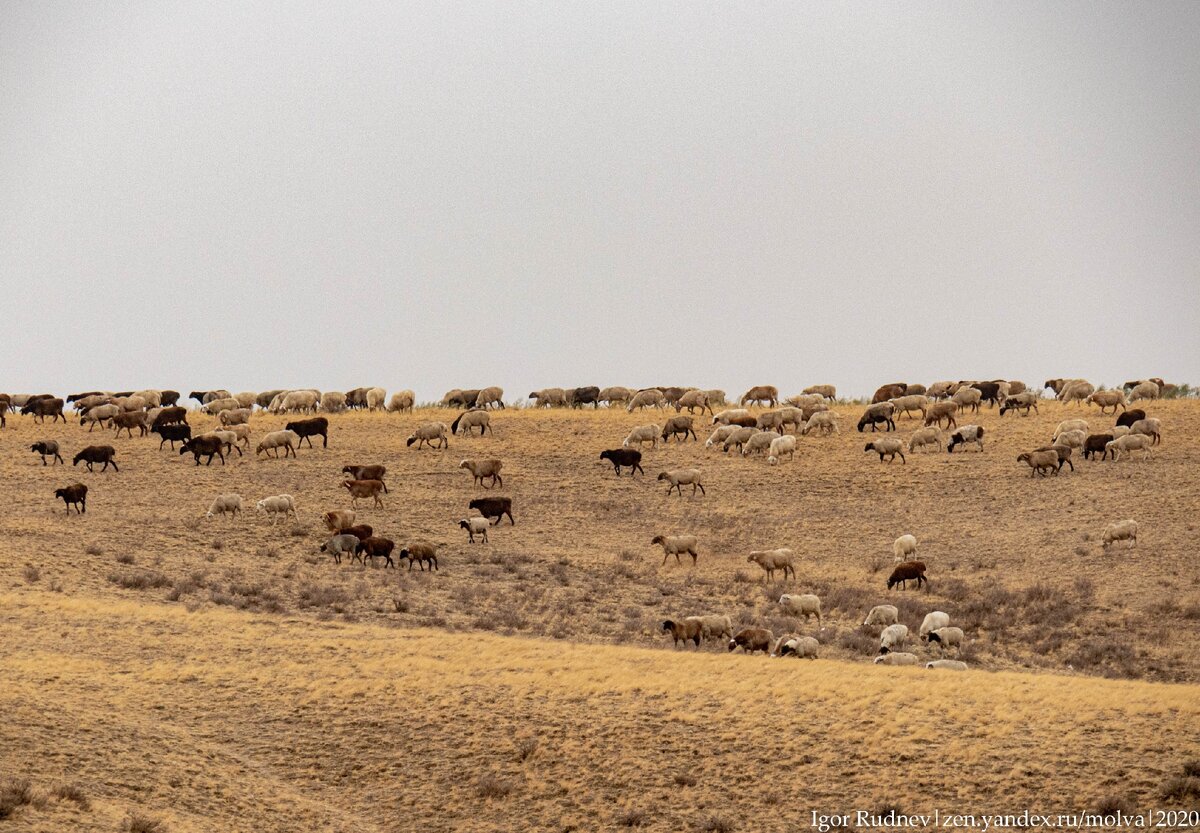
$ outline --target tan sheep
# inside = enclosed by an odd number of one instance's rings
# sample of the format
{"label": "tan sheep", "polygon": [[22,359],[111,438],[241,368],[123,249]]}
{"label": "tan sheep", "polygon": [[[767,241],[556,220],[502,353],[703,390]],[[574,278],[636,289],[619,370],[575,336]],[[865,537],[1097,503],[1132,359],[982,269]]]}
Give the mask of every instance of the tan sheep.
{"label": "tan sheep", "polygon": [[387,411],[393,413],[397,412],[412,411],[415,405],[415,395],[413,391],[409,390],[404,390],[393,394],[387,406]]}
{"label": "tan sheep", "polygon": [[491,479],[491,486],[503,486],[503,480],[500,474],[503,464],[499,459],[492,458],[480,460],[465,459],[460,462],[459,468],[468,469],[473,475],[473,483],[485,488],[490,488],[490,486],[484,486],[483,481],[486,477]]}
{"label": "tan sheep", "polygon": [[682,564],[680,557],[681,553],[689,554],[692,558],[694,567],[698,558],[698,541],[695,535],[681,535],[669,536],[657,535],[651,541],[651,545],[661,545],[664,551],[663,566],[667,561],[669,556],[674,555],[678,563]]}
{"label": "tan sheep", "polygon": [[700,469],[688,469],[678,469],[661,472],[657,477],[658,481],[666,480],[669,484],[668,495],[674,490],[678,490],[679,496],[682,497],[682,485],[693,485],[693,496],[698,488],[703,495],[707,495],[702,480],[702,473]]}
{"label": "tan sheep", "polygon": [[790,572],[792,579],[796,578],[796,572],[794,566],[794,552],[789,548],[784,547],[771,550],[750,552],[747,559],[748,563],[757,563],[765,572],[765,581],[772,581],[775,570],[783,570],[785,582]]}
{"label": "tan sheep", "polygon": [[428,444],[432,447],[441,448],[448,448],[447,425],[442,422],[427,422],[420,425],[406,440],[406,445],[410,447],[416,442],[419,451],[424,445]]}

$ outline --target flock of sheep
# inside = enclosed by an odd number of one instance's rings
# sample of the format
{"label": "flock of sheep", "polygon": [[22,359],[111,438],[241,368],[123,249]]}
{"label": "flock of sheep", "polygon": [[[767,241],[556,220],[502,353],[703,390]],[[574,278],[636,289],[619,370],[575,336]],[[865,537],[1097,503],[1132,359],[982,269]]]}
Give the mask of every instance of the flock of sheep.
{"label": "flock of sheep", "polygon": [[[81,426],[115,429],[115,434],[160,435],[160,452],[166,443],[195,458],[195,465],[250,448],[250,417],[255,407],[271,415],[304,415],[261,437],[255,455],[295,456],[302,443],[319,435],[328,448],[328,415],[352,409],[410,413],[416,405],[412,391],[400,391],[387,400],[385,389],[374,387],[342,392],[299,390],[231,394],[225,390],[191,392],[198,409],[217,418],[220,428],[194,436],[177,391],[86,392],[69,396],[0,394],[0,427],[10,411],[30,416],[39,423],[65,421],[64,406],[73,405]],[[634,389],[619,387],[550,388],[530,393],[535,407],[623,406],[630,413],[648,408],[675,410],[665,421],[634,427],[619,446],[599,453],[617,472],[646,473],[641,466],[645,444],[698,441],[695,418],[709,415],[713,429],[703,448],[765,457],[770,466],[795,457],[798,436],[839,434],[838,416],[827,404],[837,396],[834,386],[817,385],[783,401],[774,385],[752,387],[729,409],[723,391],[676,387]],[[1037,412],[1040,395],[1019,382],[998,380],[986,382],[941,382],[928,386],[897,383],[879,387],[857,424],[858,432],[897,431],[897,420],[919,413],[922,424],[908,437],[907,452],[972,445],[983,451],[984,428],[973,424],[958,425],[957,416],[998,405],[1000,415]],[[1049,444],[1018,455],[1034,476],[1058,474],[1080,448],[1084,457],[1117,458],[1140,450],[1146,458],[1161,440],[1161,421],[1129,405],[1162,397],[1171,388],[1160,379],[1129,382],[1122,389],[1098,391],[1085,380],[1053,379],[1044,383],[1060,401],[1097,405],[1102,413],[1122,411],[1113,427],[1093,434],[1086,419],[1068,419],[1057,425]],[[372,508],[384,508],[386,468],[382,464],[347,465],[341,469],[351,508],[325,512],[322,517],[332,536],[319,547],[336,562],[382,559],[385,567],[394,566],[395,543],[357,520],[357,501],[370,499]],[[679,643],[725,640],[728,649],[816,659],[821,644],[814,637],[788,633],[778,637],[762,627],[735,629],[727,615],[703,615],[662,621],[661,629]],[[406,440],[407,447],[448,449],[450,435],[491,432],[491,410],[505,408],[501,387],[449,391],[439,404],[465,409],[450,425],[439,421],[421,422]],[[917,664],[917,655],[904,651],[910,634],[893,605],[874,606],[862,626],[880,628],[879,664]],[[483,497],[469,501],[471,514],[457,522],[471,543],[488,541],[488,531],[505,517],[515,525],[510,497]],[[896,563],[887,581],[888,589],[928,583],[915,536],[904,534],[892,544]],[[962,649],[966,635],[940,610],[927,614],[917,636],[941,652]],[[748,553],[769,580],[796,578],[794,554],[787,547]],[[668,483],[668,492],[707,495],[701,468],[663,470],[656,479]],[[650,543],[663,549],[663,564],[687,554],[695,566],[700,555],[696,535],[656,535]],[[504,487],[500,458],[463,459],[460,464],[480,488]],[[782,595],[778,603],[789,616],[821,619],[821,600],[812,594]],[[411,541],[397,553],[412,566],[438,570],[437,546],[427,541]],[[255,509],[275,522],[296,516],[295,497],[282,493],[256,501]],[[104,444],[83,447],[72,462],[118,470],[115,446]],[[866,443],[864,451],[878,453],[881,461],[906,460],[901,439],[883,436]],[[1102,533],[1105,548],[1120,540],[1136,545],[1138,523],[1130,519],[1109,524]],[[54,496],[82,516],[86,511],[87,485],[76,483],[57,489]],[[206,517],[236,516],[244,509],[241,495],[221,494],[211,502]],[[45,465],[65,464],[58,439],[42,439],[30,446]],[[926,664],[932,668],[963,669],[966,663],[941,657]],[[751,405],[766,405],[768,410],[752,413]]]}

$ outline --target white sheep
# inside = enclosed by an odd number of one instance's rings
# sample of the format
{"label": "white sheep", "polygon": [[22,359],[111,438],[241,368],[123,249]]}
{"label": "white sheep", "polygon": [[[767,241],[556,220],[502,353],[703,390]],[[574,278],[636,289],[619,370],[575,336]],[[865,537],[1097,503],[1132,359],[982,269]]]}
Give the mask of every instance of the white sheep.
{"label": "white sheep", "polygon": [[979,406],[982,399],[982,393],[979,389],[971,387],[961,387],[950,398],[959,408],[963,413],[969,408],[975,411],[979,411]]}
{"label": "white sheep", "polygon": [[1079,449],[1083,447],[1086,441],[1087,433],[1077,429],[1063,432],[1055,437],[1052,444],[1057,445],[1062,445],[1072,449]]}
{"label": "white sheep", "polygon": [[1114,415],[1119,407],[1124,408],[1127,404],[1126,396],[1122,390],[1118,389],[1098,391],[1089,396],[1087,401],[1091,404],[1099,405],[1101,414],[1105,413],[1107,408],[1112,407]]}
{"label": "white sheep", "polygon": [[900,563],[910,559],[909,557],[917,552],[918,542],[914,535],[909,534],[905,534],[900,536],[894,541],[893,545],[894,563]]}
{"label": "white sheep", "polygon": [[1146,400],[1157,400],[1160,396],[1161,391],[1156,382],[1149,381],[1142,381],[1131,390],[1128,399],[1130,403],[1145,399]]}
{"label": "white sheep", "polygon": [[727,453],[731,448],[735,447],[740,451],[745,443],[758,432],[757,428],[746,426],[737,428],[729,433],[722,446],[723,452]]}
{"label": "white sheep", "polygon": [[902,648],[907,640],[908,636],[908,629],[906,625],[900,624],[892,624],[882,630],[880,638],[880,654],[886,654],[898,648]]}
{"label": "white sheep", "polygon": [[598,401],[607,402],[610,406],[619,403],[627,403],[635,395],[636,391],[626,387],[620,386],[610,386],[601,390],[598,396]]}
{"label": "white sheep", "polygon": [[504,391],[501,387],[495,386],[491,386],[481,389],[477,395],[474,403],[474,407],[479,408],[488,408],[494,406],[504,409],[503,396]]}
{"label": "white sheep", "polygon": [[256,511],[267,514],[271,519],[273,525],[275,525],[279,515],[283,516],[285,521],[289,514],[294,518],[296,517],[295,501],[291,495],[282,494],[275,496],[268,497],[258,501],[256,505]]}
{"label": "white sheep", "polygon": [[235,409],[225,410],[219,413],[218,418],[220,425],[228,427],[234,425],[247,424],[251,416],[251,409],[239,408]]}
{"label": "white sheep", "polygon": [[469,543],[474,543],[475,535],[481,535],[484,543],[488,543],[488,528],[490,525],[488,519],[480,516],[472,516],[467,518],[460,520],[458,524],[460,528],[465,529],[468,533],[469,539]]}
{"label": "white sheep", "polygon": [[713,424],[721,424],[728,425],[734,420],[750,416],[750,412],[744,408],[737,408],[733,409],[727,409],[713,416]]}
{"label": "white sheep", "polygon": [[715,445],[722,443],[728,438],[731,433],[738,430],[738,426],[728,425],[721,425],[715,429],[708,439],[705,444],[705,448],[711,448]]}
{"label": "white sheep", "polygon": [[903,453],[903,442],[896,438],[889,437],[873,441],[865,445],[864,452],[875,452],[879,454],[882,463],[886,455],[888,458],[888,462],[892,462],[897,455],[901,457],[902,463],[906,464],[905,456]]}
{"label": "white sheep", "polygon": [[373,412],[384,409],[386,400],[386,390],[380,387],[372,387],[366,393],[366,401],[368,409]]}
{"label": "white sheep", "polygon": [[818,659],[820,644],[814,637],[793,635],[789,634],[779,638],[770,652],[771,657],[781,657],[791,655],[799,658]]}
{"label": "white sheep", "polygon": [[864,627],[877,625],[885,627],[897,623],[899,614],[897,606],[891,605],[877,605],[871,609],[863,623]]}
{"label": "white sheep", "polygon": [[1129,428],[1129,433],[1147,435],[1153,438],[1153,444],[1156,445],[1161,441],[1161,421],[1157,418],[1151,418],[1147,417],[1136,421]]}
{"label": "white sheep", "polygon": [[132,396],[141,397],[145,402],[147,408],[155,408],[161,405],[162,392],[154,389],[145,389],[147,390],[136,391]]}
{"label": "white sheep", "polygon": [[243,502],[242,497],[238,494],[223,494],[214,499],[206,514],[206,518],[212,518],[218,515],[223,515],[228,514],[235,517],[242,510]]}
{"label": "white sheep", "polygon": [[648,407],[656,407],[661,408],[666,406],[665,397],[662,391],[652,388],[640,391],[630,399],[626,409],[630,413],[636,409]]}
{"label": "white sheep", "polygon": [[934,611],[927,614],[924,618],[919,630],[919,635],[922,639],[926,639],[928,633],[939,628],[947,627],[950,623],[950,615],[942,611]]}
{"label": "white sheep", "polygon": [[[447,434],[449,427],[443,422],[427,422],[420,425],[406,440],[406,445],[411,447],[414,443],[418,443],[417,448],[421,449],[426,443],[433,447],[448,448],[448,439]],[[434,441],[437,441],[436,447]]]}
{"label": "white sheep", "polygon": [[963,661],[940,659],[926,663],[925,667],[928,669],[935,669],[961,671],[966,671],[968,666]]}
{"label": "white sheep", "polygon": [[1105,450],[1112,455],[1113,462],[1117,460],[1120,452],[1130,452],[1141,449],[1144,453],[1144,458],[1152,457],[1152,450],[1153,438],[1149,435],[1131,433],[1106,443]]}
{"label": "white sheep", "polygon": [[393,413],[413,410],[415,403],[415,393],[411,390],[404,390],[393,394],[387,406],[387,411]]}
{"label": "white sheep", "polygon": [[117,405],[123,411],[127,412],[144,410],[147,406],[147,400],[141,396],[133,395],[123,397],[117,397],[113,399],[111,404]]}
{"label": "white sheep", "polygon": [[244,454],[239,446],[240,438],[238,434],[231,430],[219,429],[221,430],[213,430],[198,436],[207,436],[217,438],[223,443],[225,453],[230,454],[236,448],[240,457]]}
{"label": "white sheep", "polygon": [[1137,541],[1138,524],[1132,518],[1108,524],[1104,529],[1102,535],[1102,546],[1106,549],[1116,541],[1121,540],[1128,541],[1130,547],[1135,546]]}
{"label": "white sheep", "polygon": [[926,411],[931,401],[926,395],[906,395],[888,400],[895,406],[895,414],[897,418],[901,417],[910,412],[916,412],[920,413],[923,419]]}
{"label": "white sheep", "polygon": [[798,595],[782,594],[779,600],[779,604],[788,613],[793,616],[804,616],[806,623],[810,616],[816,616],[819,627],[821,623],[821,604],[818,596],[811,594],[802,594]]}
{"label": "white sheep", "polygon": [[891,652],[878,656],[874,660],[874,664],[879,664],[899,666],[914,666],[919,663],[919,659],[915,654],[903,652]]}
{"label": "white sheep", "polygon": [[335,563],[340,564],[343,556],[348,556],[352,559],[354,558],[360,541],[358,537],[352,534],[335,534],[330,538],[319,548],[319,552],[325,552],[333,556]]}
{"label": "white sheep", "polygon": [[223,398],[210,401],[202,406],[201,410],[212,415],[216,415],[226,410],[233,410],[241,408],[241,403],[237,400],[233,398]]}
{"label": "white sheep", "polygon": [[229,426],[225,430],[236,435],[239,441],[248,451],[250,441],[251,431],[251,427],[247,424],[238,424]]}
{"label": "white sheep", "polygon": [[639,447],[643,446],[646,441],[650,441],[655,447],[661,433],[661,427],[656,424],[650,424],[635,427],[624,440],[623,447],[630,447],[636,443]]}
{"label": "white sheep", "polygon": [[693,485],[693,496],[698,488],[703,495],[707,495],[702,480],[702,472],[698,469],[688,468],[690,469],[678,469],[661,472],[656,479],[660,481],[665,480],[669,482],[668,495],[674,490],[678,490],[679,496],[682,497],[682,485]]}
{"label": "white sheep", "polygon": [[754,453],[762,452],[768,450],[775,438],[779,436],[776,431],[759,429],[757,433],[753,434],[743,446],[741,452],[743,456],[748,456]]}
{"label": "white sheep", "polygon": [[961,650],[965,637],[963,630],[957,627],[944,626],[930,631],[926,635],[926,640],[930,645],[937,644],[943,652],[947,649],[952,647]]}
{"label": "white sheep", "polygon": [[732,621],[729,616],[717,614],[706,614],[687,618],[691,620],[699,620],[701,627],[701,635],[704,640],[714,640],[719,638],[732,639],[734,635]]}
{"label": "white sheep", "polygon": [[308,390],[296,390],[284,394],[280,406],[280,411],[287,412],[306,412],[315,411],[319,397],[315,392]]}
{"label": "white sheep", "polygon": [[240,392],[230,397],[236,399],[239,403],[240,407],[251,409],[255,406],[258,394],[254,392]]}
{"label": "white sheep", "polygon": [[789,435],[778,437],[772,440],[769,450],[768,464],[775,465],[779,462],[780,458],[785,455],[794,460],[794,455],[796,448],[796,437]]}
{"label": "white sheep", "polygon": [[811,415],[800,432],[806,436],[812,431],[819,430],[826,435],[839,433],[837,422],[837,414],[832,411],[819,411]]}
{"label": "white sheep", "polygon": [[933,426],[920,428],[912,433],[909,442],[909,452],[913,452],[918,448],[933,445],[939,453],[943,444],[943,436],[940,428]]}
{"label": "white sheep", "polygon": [[334,391],[327,391],[322,394],[319,404],[320,410],[329,413],[338,413],[346,410],[347,402],[345,393]]}
{"label": "white sheep", "polygon": [[256,456],[265,451],[272,451],[271,456],[278,457],[278,448],[285,448],[285,457],[289,455],[296,457],[295,448],[299,445],[300,437],[294,431],[286,430],[281,430],[265,434],[256,449]]}
{"label": "white sheep", "polygon": [[836,399],[836,388],[832,385],[825,384],[809,386],[802,391],[802,395],[817,395],[830,400]]}
{"label": "white sheep", "polygon": [[680,554],[688,554],[692,557],[694,566],[698,558],[698,538],[693,535],[679,535],[669,536],[657,535],[651,540],[651,545],[661,545],[664,552],[663,566],[665,565],[669,556],[673,555],[677,558],[677,563],[682,564]]}
{"label": "white sheep", "polygon": [[1086,433],[1090,430],[1087,420],[1081,419],[1069,419],[1061,422],[1057,425],[1052,435],[1054,439],[1060,434],[1067,431],[1080,430]]}
{"label": "white sheep", "polygon": [[1059,400],[1065,403],[1074,401],[1083,404],[1095,391],[1095,386],[1084,380],[1076,380],[1065,385],[1059,395]]}

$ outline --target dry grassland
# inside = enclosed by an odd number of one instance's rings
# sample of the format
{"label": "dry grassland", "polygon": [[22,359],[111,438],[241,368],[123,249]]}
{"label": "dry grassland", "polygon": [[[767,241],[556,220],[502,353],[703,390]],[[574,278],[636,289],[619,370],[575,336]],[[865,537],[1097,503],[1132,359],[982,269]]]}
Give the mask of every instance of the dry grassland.
{"label": "dry grassland", "polygon": [[[796,829],[812,809],[950,804],[991,809],[1081,807],[1105,798],[1153,801],[1185,762],[1199,757],[1200,567],[1191,549],[1200,515],[1200,403],[1190,400],[1149,404],[1164,425],[1163,444],[1150,461],[1076,462],[1076,473],[1032,481],[1015,455],[1047,442],[1059,419],[1083,415],[1095,430],[1114,421],[1091,410],[1047,402],[1029,419],[983,409],[987,451],[909,455],[908,465],[880,463],[853,428],[861,407],[844,405],[841,436],[801,438],[795,460],[776,467],[687,443],[645,450],[646,478],[617,477],[597,454],[663,413],[503,411],[493,414],[495,437],[453,438],[448,452],[413,451],[403,441],[417,423],[454,414],[334,415],[329,449],[303,447],[297,460],[239,458],[202,468],[151,441],[11,418],[0,444],[0,656],[5,672],[0,771],[31,779],[42,805],[17,808],[26,829],[111,829],[140,806],[178,830],[392,830],[613,829]],[[336,565],[316,551],[325,536],[318,514],[349,505],[339,472],[344,464],[376,462],[389,466],[386,509],[359,508],[359,518],[399,543],[421,538],[441,543],[438,573]],[[957,675],[869,666],[878,640],[857,627],[870,606],[887,602],[913,630],[928,610],[946,610],[971,640],[962,658],[983,671]],[[657,627],[663,618],[708,613],[820,637],[824,659],[811,664],[727,655],[721,645],[675,652]],[[295,495],[301,519],[274,527],[261,516],[210,520],[200,517],[215,494]],[[455,525],[472,496],[510,494],[517,523],[493,528],[490,545],[470,545]],[[928,592],[885,590],[894,537],[915,533],[933,586]],[[798,580],[768,586],[746,551],[787,545],[801,555]],[[699,567],[664,565],[653,535],[691,531],[702,541]],[[782,592],[817,592],[827,612],[823,630],[782,616],[775,601]],[[653,476],[663,468],[699,464],[709,496],[668,497]],[[70,471],[69,457],[90,441],[116,445],[121,472]],[[458,460],[486,455],[504,459],[504,489],[476,489]],[[1106,522],[1126,516],[1141,524],[1137,548],[1102,550],[1098,534]],[[91,488],[87,515],[67,517],[52,491],[79,479]],[[41,437],[61,440],[68,467],[44,468],[27,446]],[[90,808],[43,794],[59,782],[79,780],[91,797]],[[284,417],[254,416],[255,437],[283,425]],[[917,421],[899,421],[905,438]]]}

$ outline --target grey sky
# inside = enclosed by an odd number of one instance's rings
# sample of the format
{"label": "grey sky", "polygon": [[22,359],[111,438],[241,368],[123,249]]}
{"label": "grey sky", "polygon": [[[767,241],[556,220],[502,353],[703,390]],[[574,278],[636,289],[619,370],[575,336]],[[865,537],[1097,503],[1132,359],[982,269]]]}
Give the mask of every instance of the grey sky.
{"label": "grey sky", "polygon": [[509,397],[546,385],[691,384],[738,390],[767,381],[789,392],[818,381],[858,394],[886,381],[1075,375],[1110,384],[1147,375],[1200,383],[1200,3],[654,3],[4,2],[0,3],[0,275],[8,333],[0,389],[20,391],[132,387],[412,387],[423,400],[456,386],[504,385]]}

